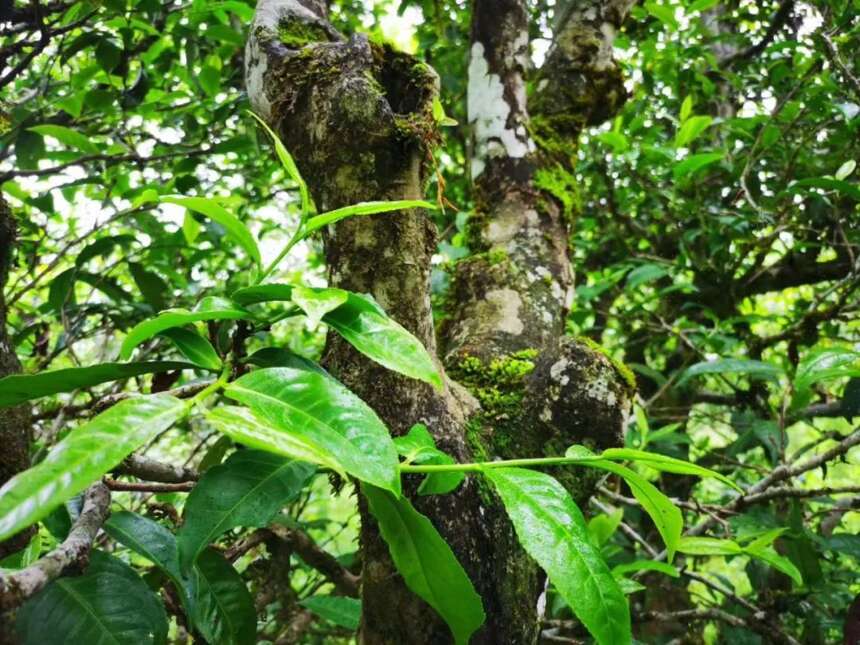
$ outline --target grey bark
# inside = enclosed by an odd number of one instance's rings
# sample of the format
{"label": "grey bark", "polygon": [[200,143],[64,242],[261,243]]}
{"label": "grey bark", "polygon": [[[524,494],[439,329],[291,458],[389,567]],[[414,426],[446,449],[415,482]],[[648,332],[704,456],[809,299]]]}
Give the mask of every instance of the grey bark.
{"label": "grey bark", "polygon": [[[594,348],[563,336],[567,294],[572,284],[563,200],[535,183],[537,171],[561,163],[531,138],[525,82],[528,71],[527,16],[523,2],[475,3],[472,53],[476,81],[505,104],[472,104],[469,117],[489,111],[503,115],[477,126],[475,175],[481,212],[473,224],[475,247],[480,253],[458,267],[450,300],[450,321],[440,332],[440,349],[448,376],[443,393],[387,370],[360,355],[335,335],[328,338],[324,359],[327,368],[375,409],[394,435],[404,434],[416,421],[426,424],[441,447],[459,460],[558,455],[571,443],[587,443],[597,448],[617,444],[632,391],[614,363]],[[439,138],[431,106],[439,90],[435,72],[414,58],[356,35],[347,38],[330,27],[323,3],[307,0],[262,0],[258,4],[246,51],[246,83],[251,103],[291,149],[320,211],[368,200],[420,198],[423,194],[430,156]],[[470,477],[454,494],[412,499],[450,544],[484,601],[487,621],[472,643],[535,643],[538,636],[537,600],[543,585],[538,569],[519,547],[496,496],[477,479]],[[436,230],[421,211],[407,212],[342,221],[324,235],[331,285],[372,294],[385,310],[422,341],[432,355],[437,351],[429,294],[430,259],[436,248]],[[362,589],[361,642],[376,645],[450,643],[450,632],[435,612],[405,587],[361,498]],[[571,473],[559,477],[580,502],[589,496],[592,483]],[[580,102],[568,106],[580,123],[595,120],[581,116]],[[406,494],[413,493],[417,482],[406,478]],[[575,149],[575,138],[567,131],[565,144]],[[605,100],[599,91],[590,93],[594,101]],[[491,256],[504,255],[504,261],[494,265]]]}

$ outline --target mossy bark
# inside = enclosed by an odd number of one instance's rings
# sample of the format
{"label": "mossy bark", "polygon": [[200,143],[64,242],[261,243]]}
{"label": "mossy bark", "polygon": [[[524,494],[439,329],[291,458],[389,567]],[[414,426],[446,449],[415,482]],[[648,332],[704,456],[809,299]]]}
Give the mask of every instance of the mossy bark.
{"label": "mossy bark", "polygon": [[[474,167],[481,211],[471,224],[474,256],[459,264],[450,295],[451,314],[440,334],[439,363],[447,369],[444,392],[394,373],[366,359],[336,335],[328,338],[324,359],[327,368],[374,408],[395,436],[421,421],[431,430],[439,446],[460,461],[561,454],[573,442],[599,448],[618,444],[632,391],[616,367],[599,351],[563,336],[566,305],[573,278],[567,254],[566,192],[554,185],[556,195],[534,179],[549,157],[531,137],[525,89],[528,60],[527,11],[519,0],[475,3],[472,58],[480,86],[501,99],[492,122],[485,122],[475,149],[484,156]],[[330,28],[323,4],[312,1],[264,0],[259,3],[246,54],[246,79],[252,104],[276,130],[293,153],[320,211],[366,200],[414,199],[423,196],[430,156],[438,138],[431,107],[439,89],[435,72],[414,58],[370,42],[360,34],[347,38]],[[541,572],[520,547],[498,498],[479,478],[470,476],[454,493],[442,496],[414,497],[418,479],[406,478],[405,491],[448,541],[482,598],[488,621],[471,643],[535,643],[539,635],[538,598],[545,584]],[[324,234],[331,285],[370,294],[435,355],[437,351],[430,301],[430,258],[436,251],[436,230],[421,211],[344,220]],[[393,565],[373,519],[361,498],[362,608],[360,642],[374,645],[450,643],[450,631],[430,607],[408,591]],[[590,496],[592,481],[569,473],[560,477],[579,502]]]}
{"label": "mossy bark", "polygon": [[[26,469],[29,465],[29,448],[31,436],[31,420],[27,405],[1,409],[0,414],[0,487],[16,474]],[[4,198],[0,194],[0,377],[21,371],[21,366],[7,331],[7,310],[3,294],[14,249],[16,230],[15,220]],[[32,530],[26,530],[0,544],[0,559],[26,546],[32,534]]]}

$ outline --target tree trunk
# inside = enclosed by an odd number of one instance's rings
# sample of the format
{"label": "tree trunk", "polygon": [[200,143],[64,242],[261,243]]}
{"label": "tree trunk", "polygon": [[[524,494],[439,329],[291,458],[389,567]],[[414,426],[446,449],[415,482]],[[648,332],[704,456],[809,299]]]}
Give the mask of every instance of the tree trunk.
{"label": "tree trunk", "polygon": [[[587,12],[569,12],[559,24],[560,37],[539,75],[543,94],[527,99],[525,82],[529,67],[527,15],[523,1],[475,2],[469,70],[469,120],[475,131],[473,171],[481,211],[470,223],[472,256],[459,264],[453,277],[447,321],[439,332],[440,360],[447,374],[444,392],[394,373],[364,358],[338,337],[329,336],[324,359],[327,368],[375,409],[395,436],[421,421],[431,430],[440,447],[461,461],[558,455],[575,442],[601,449],[619,443],[632,389],[624,370],[593,346],[562,336],[573,279],[567,253],[567,219],[571,214],[572,168],[579,129],[611,114],[624,101],[623,85],[611,59],[611,36],[628,9],[594,4]],[[323,3],[310,0],[260,0],[246,50],[246,84],[253,107],[276,130],[295,157],[320,212],[367,200],[422,198],[438,132],[431,105],[439,92],[436,72],[414,58],[355,34],[347,39],[330,26]],[[542,574],[519,546],[498,499],[480,480],[470,476],[454,494],[413,499],[448,541],[484,601],[487,621],[472,643],[535,643],[539,634],[539,598],[544,584]],[[434,224],[420,210],[397,213],[342,221],[325,233],[325,247],[331,285],[371,295],[434,354],[437,348],[430,302],[430,260],[437,247]],[[430,607],[406,589],[362,499],[362,615],[360,642],[376,645],[450,643],[450,631]],[[575,471],[553,472],[581,503],[588,499],[594,480]],[[573,80],[589,91],[588,97],[566,95],[556,84]],[[530,122],[526,103],[552,107]],[[413,493],[418,481],[405,481],[405,493]]]}
{"label": "tree trunk", "polygon": [[[25,405],[8,408],[0,410],[0,487],[15,475],[29,467],[29,450],[31,427],[29,408]],[[0,194],[0,378],[21,371],[21,366],[6,328],[7,320],[7,311],[4,295],[4,291],[12,258],[16,233],[16,223],[4,198]],[[0,559],[26,546],[32,535],[32,530],[26,530],[0,544]]]}

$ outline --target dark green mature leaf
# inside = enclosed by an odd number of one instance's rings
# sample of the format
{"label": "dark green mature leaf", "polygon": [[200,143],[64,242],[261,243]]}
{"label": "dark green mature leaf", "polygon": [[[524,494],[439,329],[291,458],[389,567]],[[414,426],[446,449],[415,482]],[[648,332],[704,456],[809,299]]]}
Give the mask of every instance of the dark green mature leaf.
{"label": "dark green mature leaf", "polygon": [[691,155],[676,164],[673,169],[673,175],[676,182],[694,174],[701,169],[719,161],[724,157],[724,153],[720,152],[710,152]]}
{"label": "dark green mature leaf", "polygon": [[833,347],[811,352],[805,356],[798,365],[793,384],[796,390],[801,391],[807,389],[818,382],[835,378],[860,376],[860,352],[845,347]]}
{"label": "dark green mature leaf", "polygon": [[43,461],[9,480],[0,490],[0,541],[16,533],[44,516],[109,471],[152,437],[168,428],[185,415],[189,404],[165,393],[126,399],[73,430],[51,450]]}
{"label": "dark green mature leaf", "polygon": [[127,360],[133,351],[139,344],[168,329],[187,325],[195,322],[213,320],[231,320],[250,319],[254,317],[252,313],[245,310],[227,299],[216,297],[206,297],[200,301],[193,310],[179,309],[168,309],[152,319],[144,321],[132,328],[126,336],[121,347],[120,356]]}
{"label": "dark green mature leaf", "polygon": [[553,477],[537,471],[514,468],[493,468],[484,470],[485,476],[491,481],[502,500],[522,545],[546,572],[550,580],[583,624],[601,645],[624,645],[632,642],[629,608],[624,594],[601,556],[598,548],[591,543],[582,513],[564,488]]}
{"label": "dark green mature leaf", "polygon": [[789,559],[779,554],[771,547],[765,547],[753,548],[747,547],[744,551],[745,553],[761,560],[765,562],[775,569],[790,577],[797,586],[803,586],[803,579],[800,571]]}
{"label": "dark green mature leaf", "polygon": [[306,237],[316,230],[328,225],[350,217],[378,214],[401,210],[420,208],[435,210],[435,205],[422,200],[399,200],[397,201],[382,201],[362,202],[320,214],[310,218],[306,223],[303,229],[303,237]]}
{"label": "dark green mature leaf", "polygon": [[13,374],[0,379],[0,407],[12,406],[28,400],[77,389],[90,387],[106,382],[133,377],[144,374],[194,368],[191,364],[171,361],[156,361],[133,363],[105,363],[93,366],[46,371],[35,374]]}
{"label": "dark green mature leaf", "polygon": [[127,564],[101,551],[92,551],[85,575],[58,578],[21,607],[17,619],[17,631],[22,645],[114,644],[159,645],[166,642],[168,625],[164,609],[159,599]]}
{"label": "dark green mature leaf", "polygon": [[[291,434],[314,450],[327,455],[326,462],[336,461],[342,470],[362,480],[400,494],[400,484],[397,454],[386,427],[371,408],[336,380],[314,371],[294,368],[267,368],[252,372],[231,383],[225,391],[226,395],[247,405],[276,429]],[[278,451],[278,447],[274,445],[267,450]]]}
{"label": "dark green mature leaf", "polygon": [[311,465],[258,450],[241,450],[231,455],[225,463],[210,468],[191,492],[184,507],[184,521],[177,538],[182,570],[187,570],[198,554],[210,543],[227,531],[235,527],[264,527],[284,505],[296,497],[305,486],[316,469]]}
{"label": "dark green mature leaf", "polygon": [[130,273],[146,302],[156,311],[163,309],[166,303],[166,299],[170,294],[170,288],[164,280],[155,273],[146,269],[142,264],[130,262],[128,265]]}
{"label": "dark green mature leaf", "polygon": [[162,331],[160,335],[164,336],[171,340],[183,356],[199,367],[218,372],[222,366],[222,362],[212,344],[204,337],[194,330],[182,327],[176,327]]}
{"label": "dark green mature leaf", "polygon": [[199,555],[189,583],[189,595],[191,599],[193,622],[208,643],[216,643],[220,645],[251,645],[256,642],[256,613],[253,600],[241,577],[225,558],[213,549],[207,548]]}
{"label": "dark green mature leaf", "polygon": [[337,625],[354,631],[358,629],[361,613],[361,603],[359,599],[340,596],[321,596],[317,595],[300,600],[299,604],[321,617]]}
{"label": "dark green mature leaf", "polygon": [[[394,371],[432,384],[438,388],[442,387],[441,377],[433,360],[422,344],[410,333],[387,315],[371,296],[346,292],[348,296],[346,301],[322,316],[322,320],[334,329],[359,351],[373,360]],[[294,286],[285,284],[268,284],[239,289],[231,297],[240,304],[247,305],[268,301],[292,301]],[[308,289],[320,293],[330,291],[326,289]]]}
{"label": "dark green mature leaf", "polygon": [[483,624],[485,617],[481,599],[448,545],[436,530],[428,518],[417,511],[406,497],[398,499],[388,492],[366,484],[362,490],[368,501],[371,512],[378,521],[381,534],[388,545],[393,562],[409,588],[438,612],[452,630],[456,644],[466,644],[473,633]]}
{"label": "dark green mature leaf", "polygon": [[224,228],[228,236],[232,238],[243,248],[254,263],[259,266],[261,262],[261,257],[259,249],[253,236],[246,226],[238,218],[228,211],[215,200],[198,197],[165,196],[160,198],[161,202],[175,204],[206,216],[216,222]]}
{"label": "dark green mature leaf", "polygon": [[756,360],[734,359],[720,359],[712,361],[700,362],[687,369],[677,383],[678,387],[693,377],[705,374],[743,374],[751,378],[777,380],[784,374],[783,370],[778,366]]}
{"label": "dark green mature leaf", "polygon": [[151,561],[170,578],[177,590],[184,591],[184,581],[180,569],[177,545],[174,535],[166,528],[159,523],[135,513],[125,510],[112,513],[103,530],[115,540]]}

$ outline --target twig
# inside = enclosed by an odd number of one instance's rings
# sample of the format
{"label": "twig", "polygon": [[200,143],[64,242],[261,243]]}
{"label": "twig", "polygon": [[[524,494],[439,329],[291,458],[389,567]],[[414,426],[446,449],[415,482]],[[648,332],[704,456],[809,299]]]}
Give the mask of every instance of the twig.
{"label": "twig", "polygon": [[184,483],[196,481],[200,476],[195,469],[161,462],[142,456],[133,454],[112,471],[117,475],[130,475],[148,481],[166,483]]}
{"label": "twig", "polygon": [[112,491],[157,493],[174,492],[190,492],[196,484],[196,482],[169,483],[147,482],[122,482],[111,478],[105,477],[103,480],[104,484]]}

